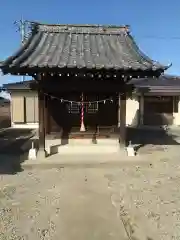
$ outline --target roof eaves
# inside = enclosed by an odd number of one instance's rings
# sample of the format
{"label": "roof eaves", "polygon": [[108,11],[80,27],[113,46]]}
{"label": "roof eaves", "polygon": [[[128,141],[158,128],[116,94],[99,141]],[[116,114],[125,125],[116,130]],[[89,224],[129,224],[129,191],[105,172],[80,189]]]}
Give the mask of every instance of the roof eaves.
{"label": "roof eaves", "polygon": [[6,69],[7,68],[9,68],[14,59],[18,58],[18,56],[20,56],[27,48],[30,44],[32,40],[34,37],[33,33],[26,42],[25,44],[20,46],[19,48],[12,56],[8,57],[5,61],[1,61],[0,63],[0,67],[3,73]]}
{"label": "roof eaves", "polygon": [[155,61],[153,60],[142,51],[137,44],[134,38],[131,34],[128,34],[128,36],[130,40],[132,43],[133,47],[137,53],[141,56],[143,60],[147,61],[148,63],[152,64],[152,70],[160,70],[160,69],[164,71],[171,67],[172,65],[173,64],[168,65],[168,66],[160,64],[158,61]]}
{"label": "roof eaves", "polygon": [[28,81],[19,82],[11,83],[3,84],[3,88],[6,89],[10,89],[8,90],[15,89],[13,90],[17,89],[15,90],[29,89],[30,88],[29,85],[32,81],[33,83],[33,80],[26,80]]}

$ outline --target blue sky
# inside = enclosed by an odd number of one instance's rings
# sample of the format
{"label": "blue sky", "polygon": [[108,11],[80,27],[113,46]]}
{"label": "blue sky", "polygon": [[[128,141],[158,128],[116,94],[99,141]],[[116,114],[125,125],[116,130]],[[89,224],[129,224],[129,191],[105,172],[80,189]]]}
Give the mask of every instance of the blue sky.
{"label": "blue sky", "polygon": [[[68,23],[91,24],[117,24],[115,25],[128,24],[131,26],[131,32],[141,49],[154,60],[157,60],[164,64],[173,64],[167,73],[180,75],[180,14],[180,0],[174,0],[170,1],[166,0],[153,0],[149,1],[139,0],[134,1],[130,0],[100,0],[82,1],[84,0],[74,1],[71,0],[67,1],[53,0],[49,1],[37,0],[24,1],[20,0],[7,0],[1,2],[0,27],[1,38],[0,45],[0,60],[3,60],[14,52],[20,46],[20,36],[13,24],[14,20],[18,20],[22,17],[27,20],[37,21],[47,23],[59,23],[64,24]],[[0,76],[0,84],[21,80],[21,77],[4,76]]]}

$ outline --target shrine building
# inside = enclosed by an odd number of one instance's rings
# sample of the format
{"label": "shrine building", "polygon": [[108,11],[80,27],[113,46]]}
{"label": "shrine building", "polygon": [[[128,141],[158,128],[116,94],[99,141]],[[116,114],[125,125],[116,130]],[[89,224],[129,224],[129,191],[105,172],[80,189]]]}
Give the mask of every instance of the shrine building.
{"label": "shrine building", "polygon": [[[149,114],[157,111],[159,104],[161,104],[162,111],[169,113],[160,124],[165,125],[165,122],[178,125],[180,122],[179,111],[180,107],[179,104],[180,86],[179,89],[170,83],[170,86],[164,83],[170,81],[168,77],[165,77],[164,72],[168,67],[154,61],[143,53],[139,48],[130,33],[129,26],[74,25],[55,25],[36,23],[32,23],[32,29],[31,34],[28,39],[19,50],[0,64],[0,68],[4,74],[21,75],[27,75],[31,77],[33,81],[28,81],[3,85],[7,90],[11,92],[12,102],[11,110],[12,126],[33,125],[39,129],[39,151],[45,152],[47,139],[53,136],[63,141],[67,141],[74,138],[83,139],[91,139],[93,143],[98,144],[99,139],[108,138],[117,140],[118,145],[121,147],[126,147],[126,126],[136,126],[140,124],[150,124]],[[149,113],[148,109],[152,109]]]}

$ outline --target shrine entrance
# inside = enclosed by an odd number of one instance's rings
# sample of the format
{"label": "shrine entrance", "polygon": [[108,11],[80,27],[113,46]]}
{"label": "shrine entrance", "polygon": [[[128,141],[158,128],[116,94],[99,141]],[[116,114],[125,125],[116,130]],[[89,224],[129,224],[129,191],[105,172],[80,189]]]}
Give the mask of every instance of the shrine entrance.
{"label": "shrine entrance", "polygon": [[47,97],[47,101],[49,121],[49,133],[57,135],[61,134],[62,135],[64,134],[71,138],[91,138],[94,134],[98,137],[110,137],[110,135],[114,130],[117,126],[118,122],[118,107],[117,96],[112,94],[78,93],[60,93],[62,94],[50,95]]}

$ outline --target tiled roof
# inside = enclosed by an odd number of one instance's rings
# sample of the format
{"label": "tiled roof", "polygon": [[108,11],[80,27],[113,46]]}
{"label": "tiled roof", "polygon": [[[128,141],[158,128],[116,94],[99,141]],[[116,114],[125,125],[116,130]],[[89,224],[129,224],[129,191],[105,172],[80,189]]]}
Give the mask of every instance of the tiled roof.
{"label": "tiled roof", "polygon": [[10,100],[3,97],[0,97],[0,104],[4,104],[8,103],[9,105]]}
{"label": "tiled roof", "polygon": [[33,80],[27,80],[26,81],[22,81],[11,83],[5,84],[4,83],[2,87],[3,89],[12,90],[27,90],[25,89],[29,90],[31,89],[30,84],[36,82]]}
{"label": "tiled roof", "polygon": [[135,92],[138,93],[143,93],[146,95],[156,95],[154,96],[161,95],[165,95],[172,96],[174,95],[179,96],[180,92],[180,77],[164,75],[163,75],[158,78],[148,78],[132,79],[129,83],[129,84],[133,84],[135,87]]}
{"label": "tiled roof", "polygon": [[128,83],[133,84],[138,88],[144,88],[146,87],[159,89],[157,88],[173,88],[180,87],[180,77],[164,75],[163,75],[158,78],[147,78],[133,79]]}
{"label": "tiled roof", "polygon": [[159,70],[163,71],[166,67],[152,60],[143,53],[139,49],[129,32],[128,27],[124,26],[110,26],[88,25],[51,25],[39,24],[35,23],[33,28],[31,37],[29,39],[17,52],[2,63],[0,67],[1,67],[4,73],[12,72],[16,73],[21,70],[21,72],[35,69],[38,71],[49,68],[58,70],[64,68],[77,69],[118,70],[122,70],[124,71],[129,70],[154,71]]}

